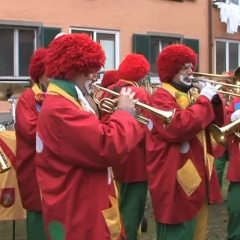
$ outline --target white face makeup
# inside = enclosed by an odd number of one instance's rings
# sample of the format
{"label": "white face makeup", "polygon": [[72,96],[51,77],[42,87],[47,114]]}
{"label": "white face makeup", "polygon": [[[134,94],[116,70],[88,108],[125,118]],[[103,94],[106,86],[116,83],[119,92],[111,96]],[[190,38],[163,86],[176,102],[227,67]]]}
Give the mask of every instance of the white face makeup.
{"label": "white face makeup", "polygon": [[180,78],[179,79],[181,82],[182,83],[185,85],[189,86],[192,84],[192,80],[189,78],[188,79],[188,75],[180,75]]}
{"label": "white face makeup", "polygon": [[192,81],[189,77],[192,73],[193,68],[193,64],[189,63],[186,63],[181,69],[179,72],[179,79],[181,83],[187,86],[191,86],[192,85]]}
{"label": "white face makeup", "polygon": [[93,81],[91,80],[87,80],[85,83],[85,89],[87,90],[88,94],[91,94],[92,93],[91,88],[91,87],[93,83]]}

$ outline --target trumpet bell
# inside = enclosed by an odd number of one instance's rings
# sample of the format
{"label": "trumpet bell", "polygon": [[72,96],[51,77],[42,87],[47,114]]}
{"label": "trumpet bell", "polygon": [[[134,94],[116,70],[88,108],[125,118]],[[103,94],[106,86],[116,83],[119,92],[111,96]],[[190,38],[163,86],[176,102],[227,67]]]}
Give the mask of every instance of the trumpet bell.
{"label": "trumpet bell", "polygon": [[223,127],[218,127],[218,126],[214,124],[210,125],[209,129],[212,134],[213,137],[215,141],[219,144],[220,144],[224,145],[226,142],[228,137],[234,134],[236,137],[240,138],[239,126],[240,124],[240,119],[237,120]]}
{"label": "trumpet bell", "polygon": [[210,125],[209,129],[212,134],[212,136],[217,143],[223,145],[226,143],[227,139],[227,137],[225,135],[225,129],[221,128],[214,124],[212,125]]}

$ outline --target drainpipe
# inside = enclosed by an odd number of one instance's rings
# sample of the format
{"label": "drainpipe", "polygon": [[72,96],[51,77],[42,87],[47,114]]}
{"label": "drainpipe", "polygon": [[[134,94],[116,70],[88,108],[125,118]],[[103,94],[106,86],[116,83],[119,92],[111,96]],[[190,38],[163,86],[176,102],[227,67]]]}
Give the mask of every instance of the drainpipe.
{"label": "drainpipe", "polygon": [[212,0],[208,0],[209,4],[208,9],[208,19],[209,27],[208,25],[209,32],[208,30],[209,44],[209,72],[212,73],[213,69],[213,56],[212,52],[213,42],[212,43],[213,33],[212,19],[213,5]]}

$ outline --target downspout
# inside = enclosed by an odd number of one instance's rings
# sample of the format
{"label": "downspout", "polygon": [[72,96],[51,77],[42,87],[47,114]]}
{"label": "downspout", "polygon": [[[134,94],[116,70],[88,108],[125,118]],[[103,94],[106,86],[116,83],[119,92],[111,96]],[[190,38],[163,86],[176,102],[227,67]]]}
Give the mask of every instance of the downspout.
{"label": "downspout", "polygon": [[208,25],[209,33],[208,31],[209,43],[209,73],[212,73],[213,69],[213,55],[212,50],[213,44],[212,40],[213,36],[213,25],[212,27],[213,23],[212,19],[213,5],[212,0],[208,0],[209,4],[208,9],[209,7],[208,12],[208,19],[209,27]]}

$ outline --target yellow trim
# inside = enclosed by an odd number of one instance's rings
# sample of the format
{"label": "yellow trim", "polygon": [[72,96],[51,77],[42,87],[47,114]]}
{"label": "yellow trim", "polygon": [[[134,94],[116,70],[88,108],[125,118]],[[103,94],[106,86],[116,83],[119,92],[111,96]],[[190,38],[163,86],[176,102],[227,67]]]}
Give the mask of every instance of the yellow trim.
{"label": "yellow trim", "polygon": [[191,159],[188,159],[186,163],[184,164],[182,168],[180,168],[177,172],[177,180],[187,195],[188,196],[189,196],[198,188],[202,181],[202,180],[198,172]]}
{"label": "yellow trim", "polygon": [[208,202],[206,199],[202,206],[196,217],[196,222],[194,234],[193,240],[199,240],[199,239],[203,240],[207,239],[207,231],[208,213]]}
{"label": "yellow trim", "polygon": [[204,156],[205,164],[206,168],[207,166],[209,176],[209,180],[211,179],[212,171],[213,173],[214,158],[211,154],[207,153],[206,137],[206,133],[205,130],[202,130],[201,132],[197,134],[197,137],[203,147]]}
{"label": "yellow trim", "polygon": [[120,215],[119,210],[118,203],[117,199],[116,199],[111,196],[109,196],[109,199],[111,206],[110,208],[103,210],[102,211],[103,216],[106,224],[109,230],[110,234],[112,240],[118,240],[121,233],[121,228]]}
{"label": "yellow trim", "polygon": [[189,107],[191,103],[191,99],[190,99],[189,95],[183,92],[179,91],[169,84],[167,83],[163,83],[161,87],[170,93],[176,100],[179,106],[183,109],[185,109]]}
{"label": "yellow trim", "polygon": [[57,86],[51,83],[50,83],[48,87],[48,92],[46,93],[54,95],[55,94],[60,95],[66,98],[76,105],[78,108],[79,106],[79,109],[83,110],[83,108],[81,104],[77,101],[70,95],[66,92]]}
{"label": "yellow trim", "polygon": [[32,88],[32,90],[35,94],[36,95],[43,92],[42,91],[38,86],[39,85],[35,84],[34,85]]}
{"label": "yellow trim", "polygon": [[120,79],[119,81],[122,82],[128,83],[133,86],[139,87],[139,85],[134,81],[132,81]]}

